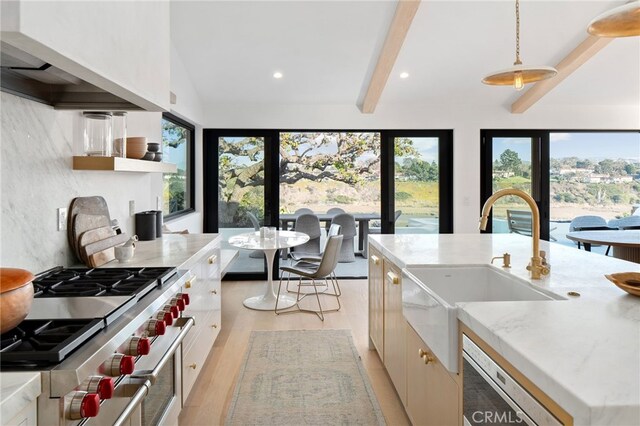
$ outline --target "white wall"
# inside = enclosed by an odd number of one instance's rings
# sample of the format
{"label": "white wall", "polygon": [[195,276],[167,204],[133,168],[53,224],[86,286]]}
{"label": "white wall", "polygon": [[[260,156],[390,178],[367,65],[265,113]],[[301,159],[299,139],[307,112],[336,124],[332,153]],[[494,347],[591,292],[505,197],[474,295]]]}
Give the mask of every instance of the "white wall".
{"label": "white wall", "polygon": [[[268,128],[319,129],[454,129],[454,229],[456,233],[476,233],[480,207],[480,129],[487,129],[640,129],[640,106],[618,107],[545,107],[542,102],[523,114],[511,114],[502,106],[447,105],[439,106],[397,105],[380,105],[374,114],[361,114],[355,106],[337,105],[318,106],[300,105],[279,106],[261,105],[226,105],[205,107],[204,128]],[[196,158],[197,163],[202,163],[201,158]]]}
{"label": "white wall", "polygon": [[202,233],[202,214],[201,216],[203,202],[202,185],[202,128],[201,124],[204,118],[202,104],[201,100],[190,79],[179,54],[172,44],[171,57],[171,92],[176,95],[176,103],[171,106],[171,113],[195,125],[195,132],[196,144],[195,142],[196,168],[195,172],[196,180],[196,197],[195,201],[197,212],[176,218],[166,222],[168,227],[173,231],[187,230],[191,233]]}
{"label": "white wall", "polygon": [[[118,219],[124,231],[130,234],[134,232],[134,218],[129,216],[129,200],[135,200],[137,211],[155,209],[157,196],[162,196],[162,176],[157,173],[130,173],[102,171],[72,171],[72,156],[82,151],[81,133],[82,125],[81,111],[57,111],[48,106],[4,93],[0,95],[1,119],[0,148],[0,201],[1,205],[0,226],[0,264],[5,267],[18,267],[38,272],[57,265],[69,266],[78,262],[73,256],[68,245],[66,231],[57,231],[56,208],[68,207],[72,199],[79,196],[101,195],[106,199],[112,218]],[[160,141],[161,134],[160,113],[134,112],[128,114],[128,132],[130,136],[147,136],[149,140]]]}

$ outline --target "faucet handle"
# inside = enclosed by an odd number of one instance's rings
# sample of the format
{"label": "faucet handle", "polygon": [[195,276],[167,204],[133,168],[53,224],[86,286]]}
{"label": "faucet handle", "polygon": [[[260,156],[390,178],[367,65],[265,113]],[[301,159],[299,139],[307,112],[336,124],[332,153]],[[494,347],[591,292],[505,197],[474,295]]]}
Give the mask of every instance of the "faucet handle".
{"label": "faucet handle", "polygon": [[501,256],[493,257],[491,261],[491,264],[493,264],[493,261],[497,259],[501,259],[503,260],[503,264],[502,267],[505,268],[509,268],[511,267],[510,263],[510,259],[511,255],[507,252],[506,252]]}
{"label": "faucet handle", "polygon": [[540,250],[539,253],[539,255],[541,259],[541,265],[547,265],[546,255],[546,251],[542,250]]}

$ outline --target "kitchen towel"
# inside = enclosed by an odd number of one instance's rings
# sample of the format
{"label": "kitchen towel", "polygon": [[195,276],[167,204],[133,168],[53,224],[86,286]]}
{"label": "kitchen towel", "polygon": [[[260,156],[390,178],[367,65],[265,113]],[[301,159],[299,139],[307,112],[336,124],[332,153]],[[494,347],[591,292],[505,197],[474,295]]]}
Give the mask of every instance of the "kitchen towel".
{"label": "kitchen towel", "polygon": [[353,341],[349,330],[295,330],[291,331],[252,331],[243,366],[240,371],[230,409],[226,418],[225,425],[300,425],[304,424],[327,425],[385,425],[384,419]]}

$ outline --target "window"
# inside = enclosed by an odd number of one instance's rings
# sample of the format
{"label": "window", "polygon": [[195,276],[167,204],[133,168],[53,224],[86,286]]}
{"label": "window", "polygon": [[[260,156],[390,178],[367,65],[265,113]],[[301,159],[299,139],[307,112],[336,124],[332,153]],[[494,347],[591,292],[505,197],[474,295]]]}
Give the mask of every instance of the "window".
{"label": "window", "polygon": [[[486,200],[496,190],[509,187],[521,189],[533,196],[537,203],[541,214],[541,237],[560,244],[575,247],[575,243],[565,237],[571,231],[572,221],[581,216],[598,216],[611,227],[617,227],[617,221],[632,214],[634,208],[640,201],[640,132],[632,130],[627,131],[605,130],[483,130],[482,135],[482,163],[481,167],[482,201]],[[492,209],[491,232],[515,232],[507,219],[507,210],[529,210],[528,206],[515,197],[503,197]],[[607,247],[601,247],[603,254]]]}
{"label": "window", "polygon": [[163,174],[163,213],[166,218],[174,217],[194,210],[194,148],[195,130],[194,126],[170,114],[164,113],[162,120],[162,140],[163,162],[177,164],[177,172],[173,174]]}

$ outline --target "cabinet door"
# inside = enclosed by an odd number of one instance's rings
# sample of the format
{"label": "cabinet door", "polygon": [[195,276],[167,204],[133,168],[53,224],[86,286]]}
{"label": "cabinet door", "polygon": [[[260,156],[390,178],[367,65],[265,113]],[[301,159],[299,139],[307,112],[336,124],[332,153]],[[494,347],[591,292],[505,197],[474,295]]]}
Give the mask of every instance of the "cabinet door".
{"label": "cabinet door", "polygon": [[460,423],[459,400],[459,389],[454,379],[409,324],[407,322],[406,329],[407,401],[406,408],[409,417],[413,425],[456,425]]}
{"label": "cabinet door", "polygon": [[381,360],[384,360],[383,341],[384,326],[383,315],[383,302],[384,294],[383,287],[384,283],[383,276],[383,262],[381,254],[373,248],[370,248],[369,265],[369,333],[370,341],[373,345],[370,349],[376,348]]}
{"label": "cabinet door", "polygon": [[383,265],[384,295],[383,299],[384,311],[384,364],[391,379],[402,402],[406,405],[406,359],[405,355],[406,347],[405,335],[406,323],[403,316],[402,309],[402,295],[401,274],[399,269],[392,263],[383,258]]}

